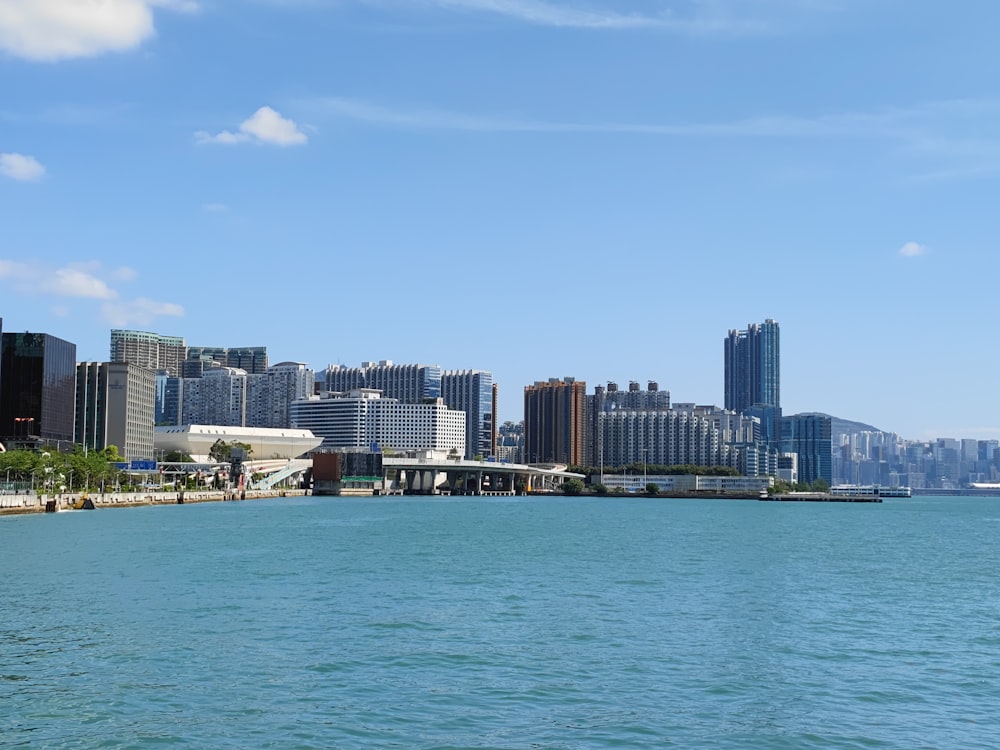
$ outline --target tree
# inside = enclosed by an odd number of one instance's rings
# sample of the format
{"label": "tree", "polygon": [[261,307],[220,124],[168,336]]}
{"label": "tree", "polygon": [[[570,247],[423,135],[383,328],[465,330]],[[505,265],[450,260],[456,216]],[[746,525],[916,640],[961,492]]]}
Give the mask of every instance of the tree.
{"label": "tree", "polygon": [[584,489],[584,484],[582,480],[576,478],[572,478],[566,480],[562,485],[562,490],[565,495],[580,495]]}
{"label": "tree", "polygon": [[186,452],[179,450],[175,450],[168,452],[164,457],[162,461],[174,463],[193,462],[193,458]]}
{"label": "tree", "polygon": [[604,496],[608,494],[609,490],[607,486],[601,483],[596,484],[592,485],[592,490],[596,495]]}
{"label": "tree", "polygon": [[247,459],[251,457],[253,452],[252,447],[248,444],[237,441],[225,442],[221,439],[217,439],[210,449],[209,456],[213,461],[220,463],[226,463],[230,462],[233,448],[241,448],[245,451]]}
{"label": "tree", "polygon": [[647,483],[645,487],[645,491],[647,495],[654,496],[658,495],[660,490],[658,483]]}

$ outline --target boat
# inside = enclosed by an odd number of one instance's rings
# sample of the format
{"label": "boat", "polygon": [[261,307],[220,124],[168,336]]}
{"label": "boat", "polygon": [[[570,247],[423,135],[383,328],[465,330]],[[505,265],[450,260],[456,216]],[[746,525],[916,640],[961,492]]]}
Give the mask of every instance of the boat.
{"label": "boat", "polygon": [[869,497],[892,498],[908,498],[912,496],[911,487],[889,487],[877,485],[857,485],[845,484],[831,487],[829,491],[832,495],[847,497]]}

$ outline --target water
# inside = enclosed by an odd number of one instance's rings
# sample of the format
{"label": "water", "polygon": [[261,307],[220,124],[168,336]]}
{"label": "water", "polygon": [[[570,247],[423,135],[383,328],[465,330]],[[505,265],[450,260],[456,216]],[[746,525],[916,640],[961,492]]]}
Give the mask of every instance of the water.
{"label": "water", "polygon": [[0,517],[0,748],[599,748],[994,748],[1000,733],[1000,498],[915,498],[876,505],[632,499],[299,499]]}

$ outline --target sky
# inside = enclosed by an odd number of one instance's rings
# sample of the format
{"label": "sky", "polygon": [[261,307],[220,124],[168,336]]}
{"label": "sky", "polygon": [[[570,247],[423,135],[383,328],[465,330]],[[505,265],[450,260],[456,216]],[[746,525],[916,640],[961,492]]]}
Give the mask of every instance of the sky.
{"label": "sky", "polygon": [[886,0],[0,0],[0,311],[4,331],[42,331],[76,343],[78,361],[108,359],[111,328],[127,328],[183,337],[192,346],[268,346],[270,362],[300,361],[315,369],[382,359],[491,370],[500,390],[499,419],[521,419],[525,384],[569,375],[589,384],[655,380],[678,402],[723,404],[723,341],[728,331],[771,318],[780,322],[783,412],[817,411],[869,423],[907,438],[1000,438],[997,325],[1000,62],[995,40],[1000,4],[983,0],[955,4]]}

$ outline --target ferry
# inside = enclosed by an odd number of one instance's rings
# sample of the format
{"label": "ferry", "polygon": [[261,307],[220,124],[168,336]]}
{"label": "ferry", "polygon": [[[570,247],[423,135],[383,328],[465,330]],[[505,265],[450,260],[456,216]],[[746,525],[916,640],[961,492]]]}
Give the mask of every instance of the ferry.
{"label": "ferry", "polygon": [[911,497],[911,487],[885,487],[877,485],[847,485],[837,485],[830,488],[830,495],[849,497],[869,497],[892,498],[907,498]]}

